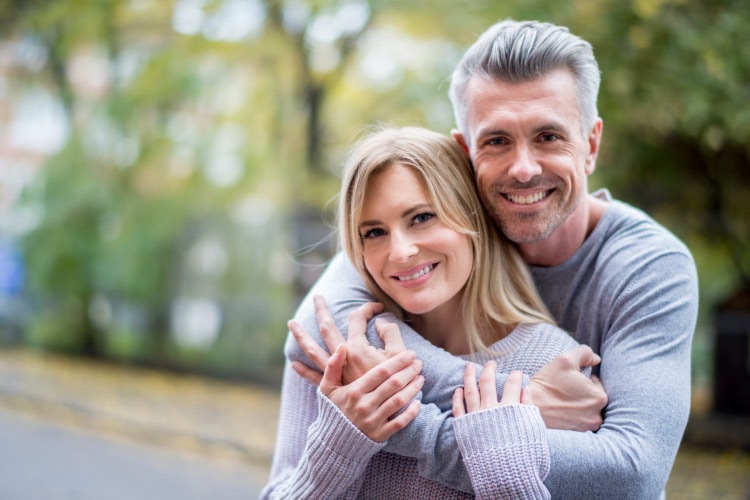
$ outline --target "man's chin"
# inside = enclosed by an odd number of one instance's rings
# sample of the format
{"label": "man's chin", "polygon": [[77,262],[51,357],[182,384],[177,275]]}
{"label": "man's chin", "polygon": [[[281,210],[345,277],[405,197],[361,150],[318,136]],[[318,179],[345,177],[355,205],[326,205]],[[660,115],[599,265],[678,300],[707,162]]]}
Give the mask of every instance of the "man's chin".
{"label": "man's chin", "polygon": [[538,227],[525,222],[513,224],[500,224],[499,226],[501,231],[507,239],[517,244],[532,244],[541,242],[547,239],[553,233],[555,228],[550,226]]}

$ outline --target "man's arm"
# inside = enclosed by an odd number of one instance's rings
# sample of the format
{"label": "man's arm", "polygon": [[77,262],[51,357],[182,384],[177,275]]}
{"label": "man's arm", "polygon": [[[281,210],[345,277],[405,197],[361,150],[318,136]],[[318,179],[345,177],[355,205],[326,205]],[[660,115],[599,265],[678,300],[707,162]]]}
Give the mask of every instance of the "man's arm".
{"label": "man's arm", "polygon": [[[694,264],[687,255],[665,256],[668,262],[645,263],[638,272],[646,284],[633,283],[617,295],[615,304],[623,313],[613,320],[601,348],[603,359],[601,374],[609,399],[603,427],[596,434],[549,430],[547,434],[551,457],[551,471],[545,482],[555,497],[593,498],[607,496],[622,498],[642,498],[657,497],[664,487],[685,426],[689,409],[690,373],[690,347],[697,311],[697,282]],[[389,442],[390,451],[409,456],[420,453],[420,472],[423,476],[466,491],[470,486],[462,461],[454,455],[457,447],[450,415],[431,404],[423,404],[417,419]],[[409,339],[411,331],[402,326],[405,342],[425,363],[423,374],[434,383],[431,394],[422,401],[441,401],[440,391],[447,395],[462,384],[460,370],[444,356],[445,352],[425,341],[413,343]],[[309,331],[316,332],[311,305]],[[447,478],[458,478],[457,482],[447,483]],[[667,275],[663,272],[665,266],[673,271]]]}
{"label": "man's arm", "polygon": [[[471,492],[471,484],[455,440],[451,411],[453,390],[463,385],[463,375],[466,362],[431,344],[401,321],[399,325],[406,348],[415,350],[424,363],[423,373],[425,380],[423,402],[428,400],[431,404],[422,404],[417,417],[409,426],[392,437],[387,444],[386,451],[417,458],[421,475],[458,489]],[[294,319],[322,345],[312,297],[317,294],[324,295],[337,323],[344,332],[349,314],[373,298],[359,277],[356,271],[343,255],[339,255],[333,261],[298,310]],[[301,362],[312,368],[320,369],[309,359],[290,334],[285,349],[288,359]],[[375,345],[383,345],[371,322],[367,333],[368,339]],[[502,398],[502,388],[508,376],[504,373],[497,373],[498,398]],[[602,406],[592,407],[590,401],[581,406],[589,405],[580,413],[597,416]],[[589,390],[597,395],[602,391],[592,385]],[[560,392],[552,396],[562,397],[564,393]],[[525,377],[524,386],[529,381]]]}

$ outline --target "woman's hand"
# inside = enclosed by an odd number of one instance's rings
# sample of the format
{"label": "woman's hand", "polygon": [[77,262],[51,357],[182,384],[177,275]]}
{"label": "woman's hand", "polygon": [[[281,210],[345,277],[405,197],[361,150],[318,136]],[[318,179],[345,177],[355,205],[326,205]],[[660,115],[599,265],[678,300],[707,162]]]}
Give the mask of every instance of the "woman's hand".
{"label": "woman's hand", "polygon": [[[424,384],[424,379],[420,374],[422,365],[413,351],[405,351],[377,365],[355,381],[346,385],[342,383],[343,370],[347,357],[347,344],[340,344],[328,361],[320,385],[321,392],[333,402],[356,427],[374,441],[383,442],[410,423],[418,414],[420,402],[414,399]],[[394,414],[408,404],[404,411],[394,417]]]}
{"label": "woman's hand", "polygon": [[474,363],[467,363],[464,376],[464,387],[456,389],[453,396],[453,417],[459,417],[480,410],[515,404],[523,404],[534,405],[529,387],[522,389],[523,373],[514,369],[508,376],[504,386],[502,401],[498,402],[496,387],[496,375],[497,365],[495,361],[490,360],[484,366],[477,386],[476,369]]}
{"label": "woman's hand", "polygon": [[[347,356],[343,371],[343,382],[352,383],[379,364],[406,350],[397,325],[381,319],[376,319],[376,329],[384,343],[384,348],[380,349],[370,344],[366,335],[368,321],[376,314],[382,312],[383,308],[382,304],[371,302],[365,304],[349,315],[348,334],[347,340],[341,335],[323,298],[315,295],[314,300],[316,316],[322,337],[328,348],[328,352],[318,345],[299,323],[293,320],[287,323],[295,339],[310,360],[323,372],[329,359],[329,352],[334,352],[342,343],[347,345]],[[294,362],[292,366],[296,372],[315,385],[319,385],[321,380],[320,373],[299,362]]]}

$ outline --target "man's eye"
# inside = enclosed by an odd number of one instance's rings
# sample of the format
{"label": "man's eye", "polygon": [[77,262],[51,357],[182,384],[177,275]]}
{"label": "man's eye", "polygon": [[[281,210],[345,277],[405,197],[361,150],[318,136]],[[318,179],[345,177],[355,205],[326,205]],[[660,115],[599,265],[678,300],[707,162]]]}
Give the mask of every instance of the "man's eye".
{"label": "man's eye", "polygon": [[504,138],[500,137],[496,137],[488,140],[487,143],[489,145],[502,145],[507,144],[507,142]]}
{"label": "man's eye", "polygon": [[368,230],[361,234],[361,237],[364,241],[364,239],[368,239],[375,238],[381,236],[385,234],[384,230],[380,228],[375,228]]}
{"label": "man's eye", "polygon": [[547,134],[542,134],[540,138],[542,142],[551,142],[555,141],[559,139],[559,136],[556,134],[549,133]]}
{"label": "man's eye", "polygon": [[431,219],[435,217],[435,214],[431,212],[424,212],[418,214],[414,216],[413,221],[414,222],[418,224],[420,224],[426,222]]}

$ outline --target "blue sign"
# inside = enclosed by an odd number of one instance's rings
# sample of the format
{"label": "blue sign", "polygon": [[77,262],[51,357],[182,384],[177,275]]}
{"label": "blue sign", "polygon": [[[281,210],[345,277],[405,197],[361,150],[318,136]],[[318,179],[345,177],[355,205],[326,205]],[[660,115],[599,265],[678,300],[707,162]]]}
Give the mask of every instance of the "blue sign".
{"label": "blue sign", "polygon": [[22,255],[16,248],[6,241],[0,240],[0,298],[18,296],[22,291],[24,283],[24,267]]}

